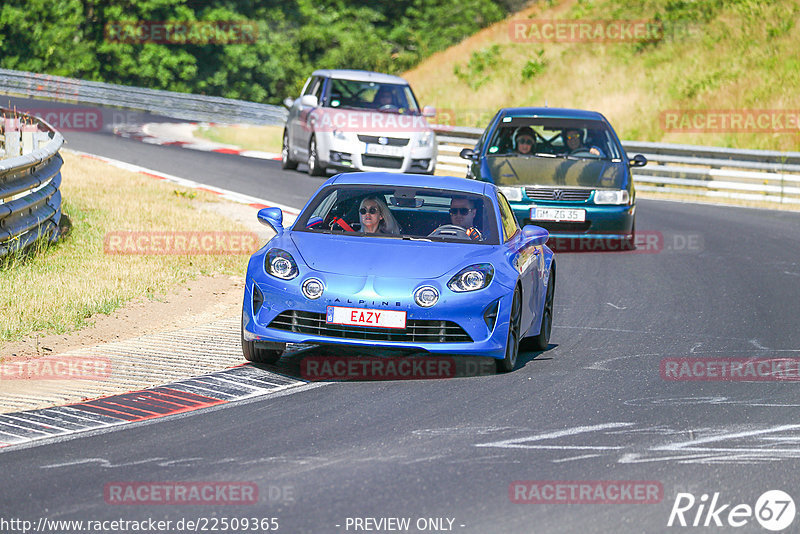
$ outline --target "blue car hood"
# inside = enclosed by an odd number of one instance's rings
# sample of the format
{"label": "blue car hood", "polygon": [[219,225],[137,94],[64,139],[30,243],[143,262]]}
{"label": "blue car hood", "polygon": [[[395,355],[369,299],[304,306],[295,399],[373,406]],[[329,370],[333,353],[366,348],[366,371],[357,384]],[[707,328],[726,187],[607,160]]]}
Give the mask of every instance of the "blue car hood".
{"label": "blue car hood", "polygon": [[392,238],[361,237],[300,232],[293,232],[292,240],[305,263],[312,269],[323,272],[359,276],[371,275],[411,279],[428,279],[437,278],[456,268],[480,262],[485,262],[494,251],[494,246],[472,244],[411,241]]}

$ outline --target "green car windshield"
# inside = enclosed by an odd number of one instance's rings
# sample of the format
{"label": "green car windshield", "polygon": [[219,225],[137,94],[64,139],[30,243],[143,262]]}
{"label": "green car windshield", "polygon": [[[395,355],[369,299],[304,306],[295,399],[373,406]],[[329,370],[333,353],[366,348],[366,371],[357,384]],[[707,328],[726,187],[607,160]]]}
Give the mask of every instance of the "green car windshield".
{"label": "green car windshield", "polygon": [[[490,156],[530,156],[621,160],[621,155],[613,134],[604,122],[595,120],[584,120],[536,117],[505,117],[495,130],[489,142],[486,154]],[[525,144],[518,142],[533,137],[533,144]]]}
{"label": "green car windshield", "polygon": [[498,125],[488,140],[485,153],[493,180],[498,185],[561,185],[597,188],[617,188],[624,187],[625,174],[621,151],[614,134],[604,122],[595,120],[531,117],[505,117]]}

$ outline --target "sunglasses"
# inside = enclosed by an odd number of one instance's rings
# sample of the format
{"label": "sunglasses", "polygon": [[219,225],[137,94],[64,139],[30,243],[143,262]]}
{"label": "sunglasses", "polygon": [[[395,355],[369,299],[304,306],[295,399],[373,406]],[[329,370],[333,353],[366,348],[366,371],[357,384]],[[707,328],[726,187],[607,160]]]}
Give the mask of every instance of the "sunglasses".
{"label": "sunglasses", "polygon": [[450,208],[448,212],[452,215],[456,215],[456,214],[464,216],[468,214],[472,209],[473,208]]}
{"label": "sunglasses", "polygon": [[569,134],[571,135],[567,135],[567,139],[579,139],[580,137],[580,135],[578,134]]}
{"label": "sunglasses", "polygon": [[534,143],[533,139],[527,138],[520,138],[522,139],[518,139],[518,144],[532,145]]}
{"label": "sunglasses", "polygon": [[375,207],[373,206],[368,209],[363,207],[359,209],[359,214],[364,215],[368,213],[372,215],[376,214],[380,211]]}

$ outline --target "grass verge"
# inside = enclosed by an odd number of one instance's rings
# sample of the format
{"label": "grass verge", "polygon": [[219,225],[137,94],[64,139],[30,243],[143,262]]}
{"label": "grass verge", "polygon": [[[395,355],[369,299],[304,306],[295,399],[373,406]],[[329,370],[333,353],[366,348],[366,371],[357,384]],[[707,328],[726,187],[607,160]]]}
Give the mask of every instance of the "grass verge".
{"label": "grass verge", "polygon": [[17,254],[0,269],[0,342],[16,340],[33,332],[57,334],[73,331],[88,325],[93,315],[110,313],[128,301],[141,297],[156,299],[174,287],[202,275],[244,273],[248,255],[121,255],[104,253],[104,239],[108,233],[124,231],[190,231],[237,232],[245,229],[223,216],[201,208],[203,204],[221,202],[218,198],[208,193],[187,189],[138,174],[114,168],[102,162],[66,153],[64,157],[62,192],[64,213],[71,219],[72,231],[63,241],[51,246],[44,246],[35,254]]}
{"label": "grass verge", "polygon": [[195,130],[194,135],[200,138],[219,143],[234,145],[244,149],[278,153],[281,151],[282,142],[283,126],[261,126],[239,125],[225,125],[221,126],[201,126]]}

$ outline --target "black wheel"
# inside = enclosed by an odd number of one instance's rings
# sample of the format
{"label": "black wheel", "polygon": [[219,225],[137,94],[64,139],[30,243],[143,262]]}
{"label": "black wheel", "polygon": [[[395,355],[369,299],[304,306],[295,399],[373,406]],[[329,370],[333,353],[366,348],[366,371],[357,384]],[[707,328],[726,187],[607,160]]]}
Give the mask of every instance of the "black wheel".
{"label": "black wheel", "polygon": [[521,299],[519,290],[515,290],[509,320],[509,327],[504,360],[496,359],[497,372],[510,372],[515,368],[519,351],[520,335],[521,311]]}
{"label": "black wheel", "polygon": [[243,324],[241,328],[242,332],[241,337],[242,351],[245,359],[251,362],[257,363],[272,364],[276,363],[280,358],[284,350],[272,349],[266,349],[257,347],[254,342],[245,340],[243,334]]}
{"label": "black wheel", "polygon": [[308,157],[308,174],[312,176],[323,176],[325,173],[325,169],[320,163],[317,147],[316,139],[312,136],[309,146]]}
{"label": "black wheel", "polygon": [[297,168],[298,162],[291,159],[288,135],[288,131],[285,130],[283,136],[282,149],[281,156],[282,168],[285,170],[293,170]]}
{"label": "black wheel", "polygon": [[529,348],[536,351],[542,351],[547,350],[551,334],[553,313],[553,306],[555,286],[555,268],[551,266],[549,277],[547,291],[540,324],[540,331],[538,335],[533,337],[527,338],[524,341],[525,348]]}

